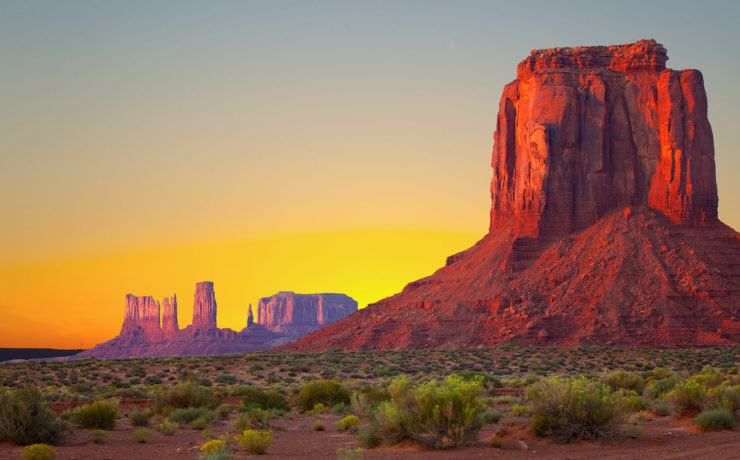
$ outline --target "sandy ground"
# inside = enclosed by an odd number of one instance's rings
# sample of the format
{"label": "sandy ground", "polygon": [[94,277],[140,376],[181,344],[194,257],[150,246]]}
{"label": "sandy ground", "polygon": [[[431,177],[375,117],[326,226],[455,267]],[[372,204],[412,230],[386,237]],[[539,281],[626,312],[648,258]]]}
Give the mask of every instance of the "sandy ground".
{"label": "sandy ground", "polygon": [[[454,450],[430,452],[409,444],[363,450],[363,459],[465,459],[474,458],[497,459],[682,459],[740,459],[740,430],[705,433],[698,432],[691,424],[690,419],[674,419],[670,417],[660,417],[639,425],[646,434],[641,440],[627,439],[608,443],[584,442],[572,444],[558,444],[546,439],[535,438],[528,432],[525,418],[504,417],[500,423],[485,426],[479,434],[478,443]],[[145,460],[196,459],[202,441],[200,432],[184,428],[172,436],[165,436],[155,432],[150,442],[140,445],[130,438],[134,429],[126,419],[122,419],[115,430],[110,431],[110,438],[107,444],[97,445],[87,441],[87,431],[77,430],[67,445],[56,447],[59,460]],[[271,421],[274,431],[273,442],[267,454],[259,458],[306,459],[336,459],[336,449],[348,447],[359,447],[355,435],[336,431],[333,424],[341,417],[333,415],[310,416],[296,415],[294,420],[278,419]],[[22,448],[4,442],[0,447],[0,459],[19,459]],[[489,439],[504,428],[506,429],[504,448],[499,450],[489,447]],[[215,436],[230,430],[228,422],[217,422],[210,427]],[[319,419],[324,420],[327,428],[322,432],[313,431],[312,426]],[[237,449],[234,458],[257,458]]]}

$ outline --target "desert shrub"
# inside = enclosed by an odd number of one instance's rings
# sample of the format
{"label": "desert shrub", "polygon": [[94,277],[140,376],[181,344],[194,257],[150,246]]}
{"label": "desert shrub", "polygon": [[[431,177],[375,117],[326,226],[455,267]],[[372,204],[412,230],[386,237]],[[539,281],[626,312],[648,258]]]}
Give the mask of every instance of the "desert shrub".
{"label": "desert shrub", "polygon": [[153,435],[152,431],[151,431],[147,429],[139,429],[135,431],[134,431],[132,435],[132,437],[136,442],[141,443],[145,443],[149,441],[152,437]]}
{"label": "desert shrub", "polygon": [[337,457],[336,456],[337,460],[363,460],[363,454],[361,448],[354,448],[348,447],[346,448],[341,448],[337,449],[336,453]]}
{"label": "desert shrub", "polygon": [[478,372],[470,371],[463,371],[456,374],[467,380],[476,380],[481,382],[485,385],[489,385],[494,388],[502,388],[503,384],[500,379],[493,376],[482,374]]}
{"label": "desert shrub", "polygon": [[270,430],[265,431],[249,430],[244,430],[241,434],[234,437],[241,447],[251,454],[263,454],[267,452],[272,440],[272,431]]}
{"label": "desert shrub", "polygon": [[146,409],[144,410],[134,412],[131,416],[131,426],[148,426],[151,415],[149,410]]}
{"label": "desert shrub", "polygon": [[191,421],[189,425],[191,429],[201,431],[207,428],[210,422],[209,420],[203,417],[199,417],[192,421]]}
{"label": "desert shrub", "polygon": [[740,385],[728,386],[730,385],[722,385],[706,390],[703,402],[703,407],[705,410],[718,409],[725,409],[732,413],[740,409]]}
{"label": "desert shrub", "polygon": [[235,384],[237,381],[236,377],[232,375],[228,374],[222,374],[217,376],[214,380],[218,383],[225,384]]}
{"label": "desert shrub", "polygon": [[183,424],[188,424],[197,419],[203,419],[210,423],[215,417],[215,412],[209,409],[200,407],[191,407],[187,408],[182,408],[173,410],[168,417],[168,421]]}
{"label": "desert shrub", "polygon": [[92,429],[88,434],[88,439],[92,442],[98,444],[103,444],[109,439],[109,435],[107,431],[100,429]]}
{"label": "desert shrub", "polygon": [[257,407],[266,410],[275,409],[287,411],[290,411],[290,406],[286,398],[279,393],[274,391],[269,391],[254,387],[248,387],[240,391],[241,395],[245,397],[242,400],[242,407],[248,408],[251,407]]}
{"label": "desert shrub", "polygon": [[26,460],[52,460],[56,458],[56,452],[51,446],[41,443],[37,443],[25,447],[21,453],[21,459]]}
{"label": "desert shrub", "polygon": [[644,430],[638,427],[634,426],[628,428],[627,432],[627,436],[630,438],[635,439],[640,439],[644,437]]}
{"label": "desert shrub", "polygon": [[623,395],[623,401],[625,409],[630,412],[636,412],[643,411],[650,407],[651,403],[650,401],[641,397],[633,390],[626,392],[625,393],[623,389],[618,391]]}
{"label": "desert shrub", "polygon": [[106,401],[102,400],[93,403],[80,406],[71,411],[70,418],[79,428],[84,428],[110,430],[115,428],[116,422],[118,415],[118,403],[115,399]]}
{"label": "desert shrub", "polygon": [[239,413],[234,421],[232,425],[236,432],[242,432],[248,429],[256,429],[267,428],[269,423],[269,412],[259,408],[250,408],[248,411]]}
{"label": "desert shrub", "polygon": [[18,444],[26,445],[46,443],[51,444],[61,443],[67,436],[71,430],[67,424],[58,419],[47,403],[43,399],[40,392],[35,388],[29,387],[0,393],[0,440],[6,439]]}
{"label": "desert shrub", "polygon": [[371,411],[370,426],[362,430],[358,436],[362,444],[367,447],[380,443],[390,444],[406,439],[420,443],[424,447],[432,449],[443,449],[458,446],[474,438],[482,425],[481,413],[483,404],[479,397],[482,392],[482,383],[478,380],[467,380],[456,375],[450,375],[441,383],[433,381],[411,388],[406,377],[396,377],[388,388],[390,399],[382,402]]}
{"label": "desert shrub", "polygon": [[717,386],[721,384],[725,378],[723,374],[710,366],[705,366],[699,374],[693,376],[692,379],[693,380],[700,385],[705,388],[711,388]]}
{"label": "desert shrub", "polygon": [[733,430],[737,423],[733,413],[725,409],[715,409],[702,412],[694,418],[694,424],[703,431]]}
{"label": "desert shrub", "polygon": [[624,416],[623,404],[619,393],[611,392],[606,385],[583,378],[567,379],[552,377],[540,381],[527,388],[526,395],[532,402],[533,414],[530,430],[537,436],[552,435],[555,439],[566,442],[582,439],[593,439],[602,440],[614,436]]}
{"label": "desert shrub", "polygon": [[169,386],[160,387],[154,394],[155,406],[155,410],[159,412],[168,407],[174,408],[203,407],[208,407],[211,402],[211,393],[199,387],[195,381],[191,379],[185,382]]}
{"label": "desert shrub", "polygon": [[164,435],[173,435],[180,427],[179,423],[168,422],[170,421],[165,421],[155,426],[155,429],[160,433]]}
{"label": "desert shrub", "polygon": [[354,415],[350,415],[346,417],[335,423],[337,430],[341,431],[352,430],[352,431],[356,430],[359,425],[360,421],[359,417]]}
{"label": "desert shrub", "polygon": [[212,440],[205,443],[200,449],[199,460],[223,460],[231,458],[231,451],[224,440]]}
{"label": "desert shrub", "polygon": [[307,411],[313,409],[315,405],[320,403],[325,406],[329,407],[341,402],[348,404],[350,403],[350,391],[345,386],[334,380],[319,380],[310,382],[301,388],[296,398],[296,405],[303,411]]}
{"label": "desert shrub", "polygon": [[498,423],[502,417],[501,412],[493,410],[487,409],[482,412],[482,419],[485,424],[489,424]]}
{"label": "desert shrub", "polygon": [[314,406],[311,410],[307,411],[306,410],[306,414],[311,415],[319,415],[324,413],[328,411],[329,409],[322,403],[318,403],[314,405]]}
{"label": "desert shrub", "polygon": [[490,440],[490,444],[492,448],[501,449],[503,449],[505,442],[503,438],[499,436],[495,436]]}
{"label": "desert shrub", "polygon": [[600,381],[609,387],[613,391],[619,390],[634,391],[641,394],[644,389],[644,382],[642,377],[637,373],[621,370],[615,370],[617,371],[607,372],[601,375]]}
{"label": "desert shrub", "polygon": [[681,379],[678,375],[673,374],[655,381],[647,386],[644,391],[644,395],[649,398],[657,399],[663,396],[672,390]]}
{"label": "desert shrub", "polygon": [[219,418],[224,419],[228,418],[228,417],[233,410],[234,406],[231,404],[220,404],[216,409],[216,413]]}
{"label": "desert shrub", "polygon": [[326,423],[324,421],[320,420],[314,422],[313,427],[312,427],[314,431],[325,431],[326,427]]}
{"label": "desert shrub", "polygon": [[494,405],[495,404],[512,404],[517,403],[521,400],[518,397],[509,395],[504,395],[500,396],[497,396],[493,398]]}
{"label": "desert shrub", "polygon": [[686,380],[677,384],[665,397],[671,412],[676,415],[694,414],[701,411],[705,393],[703,388],[700,384],[693,380]]}

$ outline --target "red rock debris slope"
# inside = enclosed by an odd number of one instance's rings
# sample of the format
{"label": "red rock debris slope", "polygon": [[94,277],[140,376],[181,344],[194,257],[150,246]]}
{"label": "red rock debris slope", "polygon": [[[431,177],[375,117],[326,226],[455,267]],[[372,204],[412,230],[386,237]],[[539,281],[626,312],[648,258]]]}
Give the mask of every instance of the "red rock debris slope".
{"label": "red rock debris slope", "polygon": [[471,248],[448,258],[445,266],[429,277],[409,283],[401,293],[382,300],[282,348],[292,350],[423,348],[488,346],[514,341],[524,344],[573,346],[585,344],[657,347],[699,346],[740,342],[740,235],[718,220],[713,138],[707,115],[707,101],[701,73],[696,70],[677,71],[665,68],[666,50],[652,39],[624,45],[536,50],[518,66],[517,79],[504,88],[494,136],[489,233]]}

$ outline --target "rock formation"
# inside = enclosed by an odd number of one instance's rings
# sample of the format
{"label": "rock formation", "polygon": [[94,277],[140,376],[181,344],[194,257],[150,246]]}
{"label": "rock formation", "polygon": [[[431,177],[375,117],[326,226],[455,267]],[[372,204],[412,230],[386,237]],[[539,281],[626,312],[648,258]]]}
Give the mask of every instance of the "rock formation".
{"label": "rock formation", "polygon": [[[89,350],[84,351],[74,357],[118,358],[140,356],[206,355],[258,351],[299,338],[324,324],[328,324],[357,309],[357,302],[342,294],[291,295],[306,300],[297,302],[296,314],[271,315],[272,321],[269,328],[254,322],[250,304],[247,327],[239,332],[226,328],[218,328],[216,320],[216,302],[213,282],[202,282],[195,285],[193,324],[179,330],[177,315],[177,297],[164,298],[160,325],[160,304],[150,296],[137,297],[131,294],[127,294],[123,325],[120,335]],[[272,312],[271,307],[265,307],[265,312]]]}
{"label": "rock formation", "polygon": [[344,294],[300,294],[282,291],[270,297],[261,298],[258,305],[257,316],[257,323],[273,331],[302,331],[309,332],[334,322],[358,310],[358,305],[355,300]]}
{"label": "rock formation", "polygon": [[206,329],[217,328],[216,316],[217,316],[214,288],[213,282],[206,281],[197,283],[194,298],[194,306],[192,326],[197,329]]}
{"label": "rock formation", "polygon": [[291,350],[419,348],[497,345],[509,341],[540,345],[605,345],[671,347],[740,343],[740,234],[718,221],[713,138],[707,115],[707,101],[701,73],[696,70],[667,70],[665,48],[651,39],[627,45],[536,50],[517,67],[517,79],[504,87],[494,136],[489,233],[472,248],[449,257],[445,266],[429,277],[410,283],[400,292],[282,348]]}
{"label": "rock formation", "polygon": [[177,312],[177,299],[175,294],[171,299],[166,297],[163,299],[162,324],[162,329],[163,337],[168,338],[173,338],[178,334],[179,330]]}
{"label": "rock formation", "polygon": [[152,338],[157,338],[161,335],[160,322],[160,304],[150,296],[142,296],[138,297],[131,294],[127,294],[124,316],[124,320],[121,331],[121,335],[134,336],[143,335]]}

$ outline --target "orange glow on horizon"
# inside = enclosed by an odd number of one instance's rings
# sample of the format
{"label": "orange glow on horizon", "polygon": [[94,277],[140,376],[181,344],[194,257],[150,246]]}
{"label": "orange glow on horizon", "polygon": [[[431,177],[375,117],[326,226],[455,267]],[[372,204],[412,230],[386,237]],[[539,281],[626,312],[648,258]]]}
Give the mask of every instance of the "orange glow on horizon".
{"label": "orange glow on horizon", "polygon": [[235,242],[192,246],[103,257],[0,268],[0,292],[4,293],[0,306],[5,318],[0,325],[1,347],[87,348],[116,336],[122,324],[126,293],[153,296],[159,300],[176,292],[178,299],[178,318],[181,329],[191,323],[195,282],[207,280],[214,281],[218,308],[218,326],[240,330],[246,326],[248,304],[255,306],[259,297],[269,296],[281,290],[290,290],[301,293],[342,292],[355,298],[361,307],[400,291],[406,283],[430,274],[444,264],[445,257],[468,247],[481,236],[457,232],[414,230],[382,230],[333,232],[260,238]]}

